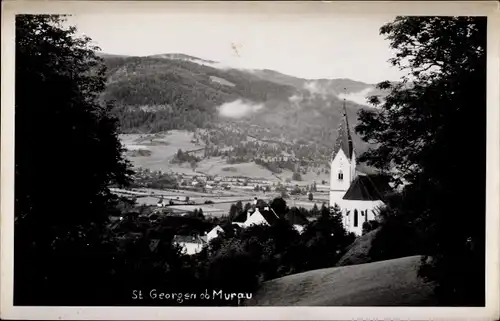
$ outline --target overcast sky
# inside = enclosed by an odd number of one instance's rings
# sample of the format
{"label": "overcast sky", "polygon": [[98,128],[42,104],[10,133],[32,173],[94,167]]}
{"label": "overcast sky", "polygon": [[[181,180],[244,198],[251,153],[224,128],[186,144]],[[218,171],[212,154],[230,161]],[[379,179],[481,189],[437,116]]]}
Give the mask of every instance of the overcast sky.
{"label": "overcast sky", "polygon": [[120,14],[82,14],[69,18],[69,23],[77,26],[80,31],[93,39],[105,53],[143,56],[147,55],[167,53],[183,53],[205,59],[218,61],[236,67],[272,69],[295,76],[307,78],[348,78],[373,84],[385,80],[398,80],[402,74],[397,68],[391,66],[387,61],[391,56],[388,42],[379,33],[379,28],[385,23],[390,21],[395,17],[374,15],[369,18],[357,16],[341,16],[248,14],[236,13],[229,15],[211,13],[183,14],[176,13],[134,14],[124,13]]}

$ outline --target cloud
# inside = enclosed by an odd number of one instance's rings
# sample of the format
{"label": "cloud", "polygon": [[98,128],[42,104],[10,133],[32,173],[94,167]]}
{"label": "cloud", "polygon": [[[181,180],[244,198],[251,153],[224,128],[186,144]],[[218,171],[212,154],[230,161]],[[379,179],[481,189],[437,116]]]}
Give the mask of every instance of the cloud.
{"label": "cloud", "polygon": [[207,62],[202,60],[196,59],[182,59],[182,60],[191,62],[206,66],[218,69],[226,70],[229,69],[233,69],[233,67],[223,63],[219,62]]}
{"label": "cloud", "polygon": [[258,111],[265,107],[263,104],[257,104],[253,103],[245,102],[240,99],[231,102],[225,103],[218,107],[219,114],[224,117],[233,118],[242,118]]}
{"label": "cloud", "polygon": [[303,100],[303,96],[301,95],[295,94],[290,97],[289,96],[289,101],[294,103],[297,102],[297,103]]}
{"label": "cloud", "polygon": [[370,87],[361,91],[344,94],[342,93],[337,96],[341,99],[345,99],[344,98],[349,101],[351,101],[361,105],[369,106],[369,104],[367,100],[367,96],[368,98],[373,90],[374,89]]}
{"label": "cloud", "polygon": [[309,81],[304,84],[304,89],[308,90],[311,94],[316,95],[322,95],[322,96],[328,93],[328,91],[317,83],[316,81]]}
{"label": "cloud", "polygon": [[308,81],[304,84],[303,88],[308,91],[314,96],[322,98],[324,100],[328,100],[328,99],[331,95],[336,93],[332,90],[332,89],[327,86],[329,85],[324,85],[313,80],[314,81]]}
{"label": "cloud", "polygon": [[246,68],[234,61],[230,63],[218,62],[212,61],[208,61],[201,59],[193,58],[177,57],[173,57],[169,55],[164,55],[164,58],[185,61],[194,63],[205,66],[211,67],[213,68],[222,70],[237,69],[245,71],[252,73],[254,70],[247,68]]}

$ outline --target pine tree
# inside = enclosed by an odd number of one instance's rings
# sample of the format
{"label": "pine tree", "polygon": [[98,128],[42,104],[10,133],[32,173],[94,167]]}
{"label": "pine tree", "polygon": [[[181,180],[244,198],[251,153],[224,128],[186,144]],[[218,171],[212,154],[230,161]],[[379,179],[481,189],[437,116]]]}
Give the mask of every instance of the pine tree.
{"label": "pine tree", "polygon": [[234,204],[233,203],[230,207],[229,214],[229,221],[231,221],[232,222],[237,215],[238,214],[238,210],[236,205]]}
{"label": "pine tree", "polygon": [[241,214],[239,213],[243,212],[243,205],[241,200],[237,202],[236,205],[237,214]]}
{"label": "pine tree", "polygon": [[311,216],[315,217],[319,215],[320,214],[320,210],[319,210],[317,205],[316,202],[310,212],[311,214]]}

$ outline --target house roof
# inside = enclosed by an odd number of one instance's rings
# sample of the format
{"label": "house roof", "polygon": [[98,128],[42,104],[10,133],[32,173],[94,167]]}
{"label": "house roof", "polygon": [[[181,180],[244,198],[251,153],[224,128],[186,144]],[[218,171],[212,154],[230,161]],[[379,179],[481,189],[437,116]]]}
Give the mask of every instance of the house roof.
{"label": "house roof", "polygon": [[216,231],[224,232],[223,228],[219,225],[218,225],[214,227],[209,233],[215,230]]}
{"label": "house roof", "polygon": [[273,225],[274,224],[280,219],[279,217],[271,207],[267,206],[266,207],[260,210],[259,211],[261,215],[262,215],[269,225]]}
{"label": "house roof", "polygon": [[204,242],[199,236],[185,235],[175,235],[173,238],[173,242],[178,243],[188,243],[199,244],[203,244]]}
{"label": "house roof", "polygon": [[342,199],[347,200],[361,200],[368,201],[383,200],[386,194],[391,191],[389,184],[390,178],[385,175],[358,175],[354,181],[351,184],[349,188]]}
{"label": "house roof", "polygon": [[[255,207],[255,205],[253,205],[251,209],[249,211],[251,212],[250,216],[255,215],[258,211],[270,226],[274,224],[280,219],[279,217],[275,212],[268,204],[264,204],[264,206]],[[244,223],[248,220],[248,216],[247,212],[241,212],[240,214],[235,217],[232,221],[232,223],[240,225],[240,223]]]}
{"label": "house roof", "polygon": [[343,115],[338,128],[336,142],[333,149],[332,158],[334,158],[341,149],[349,160],[353,157],[352,156],[354,150],[352,138],[347,115],[345,104],[345,100],[344,99]]}

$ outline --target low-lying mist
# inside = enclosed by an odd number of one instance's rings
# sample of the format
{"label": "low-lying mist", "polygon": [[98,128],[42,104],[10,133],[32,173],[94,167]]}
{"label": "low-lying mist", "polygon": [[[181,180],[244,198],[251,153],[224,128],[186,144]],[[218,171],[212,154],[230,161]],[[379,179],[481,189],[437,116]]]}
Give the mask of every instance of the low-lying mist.
{"label": "low-lying mist", "polygon": [[349,101],[356,103],[360,105],[369,106],[368,99],[368,98],[373,90],[372,88],[367,88],[363,90],[358,92],[352,92],[346,94],[342,93],[337,96],[341,99],[345,99],[344,98]]}
{"label": "low-lying mist", "polygon": [[225,103],[218,107],[219,115],[225,117],[237,119],[245,117],[250,115],[264,108],[264,104],[257,104],[250,102],[246,102],[240,99],[231,102]]}

